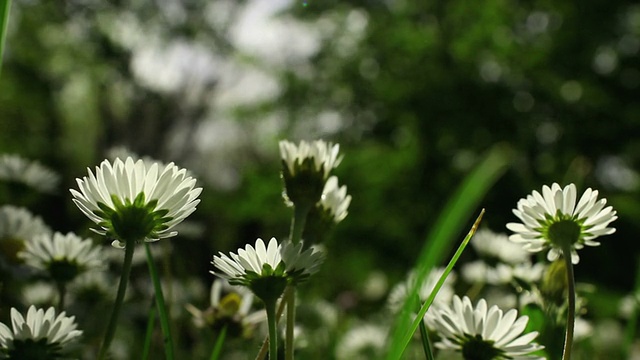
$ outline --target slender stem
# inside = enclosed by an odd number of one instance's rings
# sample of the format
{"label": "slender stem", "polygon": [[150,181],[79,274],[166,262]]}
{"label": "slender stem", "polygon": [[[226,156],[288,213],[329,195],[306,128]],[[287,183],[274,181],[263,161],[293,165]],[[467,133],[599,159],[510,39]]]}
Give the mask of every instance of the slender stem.
{"label": "slender stem", "polygon": [[265,302],[265,306],[267,315],[267,319],[269,336],[269,360],[277,360],[277,335],[276,312],[276,305],[275,301],[268,301],[270,302]]}
{"label": "slender stem", "polygon": [[[269,342],[268,337],[266,337],[262,344],[262,345],[259,352],[256,357],[255,360],[263,360],[267,354],[268,350],[268,346]],[[283,313],[285,308],[286,302],[283,298],[280,302],[278,308],[277,307],[276,320],[276,324],[278,323]]]}
{"label": "slender stem", "polygon": [[227,326],[225,325],[219,333],[215,344],[210,357],[210,360],[218,360],[220,357],[220,353],[221,355],[223,345],[226,338],[227,330]]}
{"label": "slender stem", "polygon": [[285,351],[285,360],[293,360],[294,356],[294,329],[296,312],[295,301],[295,287],[291,284],[285,291],[283,302],[286,302],[287,314],[286,334]]}
{"label": "slender stem", "polygon": [[169,319],[165,303],[161,284],[159,279],[158,272],[153,259],[149,244],[145,242],[145,247],[149,271],[153,282],[157,310],[159,315],[161,328],[164,337],[165,351],[165,355],[166,359],[170,360],[174,359],[174,353],[172,337],[171,335]]}
{"label": "slender stem", "polygon": [[313,204],[302,204],[294,206],[294,215],[292,219],[290,231],[290,239],[293,244],[297,244],[301,241],[306,221],[307,216]]}
{"label": "slender stem", "polygon": [[108,325],[98,357],[99,360],[105,359],[109,347],[114,337],[120,311],[122,306],[128,283],[135,246],[135,240],[126,240],[125,252],[122,270],[116,298]]}
{"label": "slender stem", "polygon": [[156,309],[153,303],[152,303],[149,310],[148,321],[143,349],[142,360],[147,360],[149,356],[152,336],[155,325]]}
{"label": "slender stem", "polygon": [[[425,321],[424,320],[420,322],[419,330],[420,328],[421,341],[423,346],[423,350],[425,354],[425,358],[428,360],[432,360],[434,359],[428,334],[428,332],[425,325]],[[416,295],[418,304],[420,304],[420,300]]]}
{"label": "slender stem", "polygon": [[571,359],[572,346],[573,342],[575,319],[576,302],[575,285],[573,266],[571,259],[571,244],[567,244],[562,246],[563,256],[567,269],[568,291],[568,301],[567,318],[565,339],[564,343],[562,359],[567,360]]}
{"label": "slender stem", "polygon": [[64,309],[66,292],[66,283],[64,282],[58,282],[56,283],[59,297],[58,306],[58,310],[59,308],[61,312]]}

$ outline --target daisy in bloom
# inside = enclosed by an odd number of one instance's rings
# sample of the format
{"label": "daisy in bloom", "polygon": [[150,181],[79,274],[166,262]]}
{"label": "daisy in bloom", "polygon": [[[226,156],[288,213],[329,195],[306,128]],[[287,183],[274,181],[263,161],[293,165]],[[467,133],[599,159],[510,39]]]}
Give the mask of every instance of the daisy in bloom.
{"label": "daisy in bloom", "polygon": [[186,171],[171,163],[162,168],[155,162],[149,163],[142,160],[135,161],[129,157],[124,161],[117,159],[112,163],[105,159],[95,170],[95,175],[90,169],[88,176],[77,180],[79,191],[72,189],[73,201],[84,214],[99,226],[94,232],[116,238],[112,245],[123,248],[127,241],[145,241],[149,242],[178,235],[176,231],[172,231],[173,227],[182,221],[196,209],[202,188],[195,188],[196,180],[186,175]]}
{"label": "daisy in bloom", "polygon": [[283,165],[283,170],[282,174],[285,184],[287,200],[295,205],[304,204],[312,206],[319,201],[322,194],[325,183],[329,177],[331,170],[338,166],[341,160],[339,156],[339,145],[325,142],[321,140],[317,140],[312,142],[301,141],[298,145],[288,141],[281,141],[279,144],[281,157]]}
{"label": "daisy in bloom", "polygon": [[295,245],[290,242],[279,244],[275,238],[271,238],[267,246],[262,239],[257,239],[255,246],[249,245],[238,250],[237,254],[231,252],[229,256],[221,253],[213,258],[212,264],[220,271],[212,273],[228,280],[230,284],[246,286],[253,291],[255,295],[265,301],[265,297],[272,299],[279,297],[287,285],[300,283],[318,271],[323,259],[322,253],[313,247],[302,251],[302,242]]}
{"label": "daisy in bloom", "polygon": [[616,213],[611,206],[605,207],[606,199],[597,199],[598,191],[588,188],[576,204],[576,188],[574,183],[562,188],[555,182],[551,187],[545,185],[542,190],[542,194],[536,191],[519,201],[513,212],[522,222],[507,224],[507,228],[515,233],[508,238],[514,242],[524,244],[524,248],[531,252],[537,252],[549,249],[547,257],[550,261],[557,260],[562,252],[563,246],[569,246],[572,264],[576,264],[580,261],[576,250],[587,246],[597,246],[601,244],[594,240],[600,236],[614,233],[616,229],[607,226],[613,221],[617,219]]}
{"label": "daisy in bloom", "polygon": [[265,320],[267,314],[263,311],[250,312],[253,304],[254,294],[244,287],[230,285],[225,279],[215,279],[211,287],[210,296],[210,305],[206,310],[201,310],[190,304],[186,305],[187,310],[193,317],[194,324],[198,327],[209,327],[216,330],[220,330],[225,327],[230,335],[235,336],[249,336],[255,325]]}
{"label": "daisy in bloom", "polygon": [[99,247],[95,246],[91,239],[83,239],[73,233],[63,234],[56,232],[51,236],[47,234],[36,236],[26,243],[25,249],[17,255],[24,260],[26,264],[38,269],[45,271],[53,279],[59,283],[67,283],[73,280],[80,274],[86,271],[104,267],[103,258]]}
{"label": "daisy in bloom", "polygon": [[18,155],[10,154],[5,154],[0,157],[0,180],[10,181],[26,185],[41,192],[48,193],[55,191],[60,181],[60,176],[55,172],[37,162],[31,161]]}
{"label": "daisy in bloom", "polygon": [[427,315],[432,318],[431,324],[442,339],[434,345],[441,349],[453,350],[461,353],[465,360],[520,359],[544,359],[541,357],[530,355],[544,347],[532,342],[537,336],[538,332],[533,332],[522,335],[528,321],[527,315],[518,318],[516,309],[511,309],[505,313],[496,306],[488,308],[486,300],[480,299],[475,308],[467,296],[461,299],[455,294],[452,306],[439,306]]}
{"label": "daisy in bloom", "polygon": [[[416,282],[416,276],[415,272],[411,272],[405,281],[395,286],[389,294],[388,303],[389,308],[395,313],[399,312],[412,288]],[[418,289],[419,302],[423,303],[428,299],[440,278],[446,269],[443,268],[434,268],[429,273]],[[454,294],[454,287],[456,279],[456,273],[450,272],[435,298],[433,303],[446,303],[450,302]]]}
{"label": "daisy in bloom", "polygon": [[11,263],[19,263],[21,260],[16,256],[24,247],[26,241],[40,234],[51,234],[51,230],[43,221],[40,217],[34,215],[26,209],[8,205],[0,206],[0,254],[5,255],[0,257]]}
{"label": "daisy in bloom", "polygon": [[15,308],[11,308],[11,316],[12,330],[4,324],[0,323],[0,347],[10,359],[32,360],[43,359],[61,359],[65,345],[74,340],[82,334],[81,330],[76,330],[75,316],[68,317],[63,310],[57,317],[53,306],[46,310],[36,309],[34,305],[28,309],[26,319]]}

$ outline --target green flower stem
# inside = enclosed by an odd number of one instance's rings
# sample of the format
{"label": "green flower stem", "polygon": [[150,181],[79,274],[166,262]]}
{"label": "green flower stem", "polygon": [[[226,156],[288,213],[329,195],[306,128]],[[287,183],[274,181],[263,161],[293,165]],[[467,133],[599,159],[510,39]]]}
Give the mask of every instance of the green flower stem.
{"label": "green flower stem", "polygon": [[155,325],[156,311],[155,304],[152,303],[149,310],[148,321],[146,331],[145,339],[143,347],[143,351],[142,360],[147,360],[149,356],[152,336]]}
{"label": "green flower stem", "polygon": [[0,0],[0,75],[1,73],[2,63],[8,25],[10,9],[12,0]]}
{"label": "green flower stem", "polygon": [[226,338],[227,330],[227,326],[225,325],[219,333],[215,344],[210,357],[210,360],[217,360],[219,359],[222,352],[222,348],[225,340]]}
{"label": "green flower stem", "polygon": [[308,214],[314,204],[305,204],[299,204],[294,206],[294,215],[292,219],[290,233],[290,239],[293,244],[297,244],[301,241]]}
{"label": "green flower stem", "polygon": [[122,270],[116,297],[112,312],[98,357],[99,360],[105,359],[107,352],[115,334],[119,315],[127,288],[135,246],[135,240],[125,240],[125,252]]}
{"label": "green flower stem", "polygon": [[277,339],[277,330],[276,307],[276,300],[269,300],[265,302],[265,307],[267,315],[267,319],[269,338],[269,360],[277,360],[277,352],[278,348]]}
{"label": "green flower stem", "polygon": [[161,328],[164,337],[165,351],[165,358],[169,360],[174,360],[174,354],[173,343],[170,329],[170,325],[165,303],[161,284],[159,279],[158,272],[153,259],[149,244],[145,242],[144,246],[146,251],[147,261],[149,270],[153,283],[156,302],[156,306],[159,315]]}
{"label": "green flower stem", "polygon": [[[259,352],[255,359],[256,360],[263,360],[267,354],[268,350],[268,346],[269,342],[267,336],[263,342]],[[283,298],[281,302],[279,304],[276,314],[276,324],[278,323],[284,311],[286,303]]]}
{"label": "green flower stem", "polygon": [[295,300],[295,287],[291,284],[286,290],[283,298],[283,302],[286,302],[287,314],[286,340],[285,347],[285,360],[293,360],[294,356],[294,321],[289,321],[289,319],[294,320],[296,315]]}
{"label": "green flower stem", "polygon": [[575,283],[573,265],[571,259],[571,244],[567,242],[563,242],[562,247],[563,256],[566,265],[568,285],[568,303],[567,316],[566,331],[563,352],[562,359],[567,360],[571,359],[572,348],[574,332],[575,320],[576,300]]}
{"label": "green flower stem", "polygon": [[66,282],[56,282],[59,298],[58,304],[58,308],[61,312],[64,309],[66,292]]}
{"label": "green flower stem", "polygon": [[420,322],[420,332],[423,349],[425,354],[425,358],[428,360],[434,360],[434,358],[429,338],[427,329],[426,328],[424,320]]}

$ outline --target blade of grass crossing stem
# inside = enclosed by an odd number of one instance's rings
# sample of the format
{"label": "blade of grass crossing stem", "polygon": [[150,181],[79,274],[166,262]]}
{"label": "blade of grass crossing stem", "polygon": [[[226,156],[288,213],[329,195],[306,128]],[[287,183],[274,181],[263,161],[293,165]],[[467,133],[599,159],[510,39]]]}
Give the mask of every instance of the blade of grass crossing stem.
{"label": "blade of grass crossing stem", "polygon": [[[499,144],[492,148],[477,166],[467,176],[449,200],[432,227],[426,238],[425,244],[422,249],[415,267],[416,280],[408,294],[417,294],[419,284],[423,282],[426,276],[433,267],[442,263],[442,259],[451,249],[453,240],[461,231],[461,224],[467,223],[481,200],[507,168],[511,160],[511,150],[507,145]],[[395,322],[391,335],[386,359],[391,360],[400,359],[406,345],[403,340],[410,325],[413,310],[418,306],[414,296],[408,296]]]}
{"label": "blade of grass crossing stem", "polygon": [[227,326],[224,326],[218,335],[218,336],[210,357],[210,360],[217,360],[219,359],[222,352],[222,348],[226,337],[227,330]]}
{"label": "blade of grass crossing stem", "polygon": [[636,332],[638,320],[640,313],[639,306],[640,308],[640,261],[638,261],[638,269],[637,269],[635,285],[632,295],[633,297],[634,305],[633,310],[629,319],[626,326],[623,347],[623,358],[628,358],[631,348],[636,337]]}
{"label": "blade of grass crossing stem", "polygon": [[478,228],[485,211],[483,208],[480,214],[474,223],[471,229],[459,247],[446,267],[431,293],[425,302],[421,307],[409,330],[406,334],[403,340],[403,350],[405,349],[418,327],[424,323],[423,319],[427,311],[433,302],[438,292],[444,283],[447,277],[452,270],[461,255]]}
{"label": "blade of grass crossing stem", "polygon": [[146,252],[149,271],[153,282],[157,310],[159,315],[161,328],[163,334],[164,340],[165,358],[168,360],[173,360],[174,358],[173,343],[170,328],[169,318],[167,313],[161,284],[159,278],[157,269],[154,262],[149,244],[146,241],[144,244]]}
{"label": "blade of grass crossing stem", "polygon": [[149,357],[152,337],[155,326],[156,310],[155,303],[152,303],[149,310],[148,321],[145,338],[143,350],[142,360],[147,360]]}
{"label": "blade of grass crossing stem", "polygon": [[5,47],[7,30],[8,26],[9,16],[11,4],[11,0],[0,0],[0,75],[1,75],[3,56]]}
{"label": "blade of grass crossing stem", "polygon": [[423,349],[425,354],[425,358],[428,360],[434,360],[433,352],[432,351],[430,342],[427,329],[424,321],[420,321],[420,332]]}

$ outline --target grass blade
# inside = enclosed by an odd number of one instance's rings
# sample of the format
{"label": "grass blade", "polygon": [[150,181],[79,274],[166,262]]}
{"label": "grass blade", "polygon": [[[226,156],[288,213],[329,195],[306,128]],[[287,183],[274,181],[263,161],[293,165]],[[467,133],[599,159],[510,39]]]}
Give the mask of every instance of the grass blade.
{"label": "grass blade", "polygon": [[6,40],[7,29],[8,27],[9,16],[11,4],[11,0],[0,0],[0,73],[1,75],[3,57]]}
{"label": "grass blade", "polygon": [[217,360],[219,359],[222,352],[222,348],[225,340],[227,331],[227,327],[225,326],[224,326],[218,335],[218,336],[210,357],[210,360]]}
{"label": "grass blade", "polygon": [[390,360],[400,359],[406,345],[404,341],[410,325],[412,312],[418,305],[413,295],[417,293],[418,285],[422,283],[431,269],[442,262],[441,260],[451,249],[453,239],[460,233],[460,224],[467,223],[471,215],[475,210],[482,199],[495,182],[504,172],[510,163],[511,155],[511,149],[503,145],[497,145],[492,148],[484,158],[465,179],[448,202],[435,223],[427,237],[415,267],[416,275],[416,280],[397,318],[392,331],[386,358]]}

